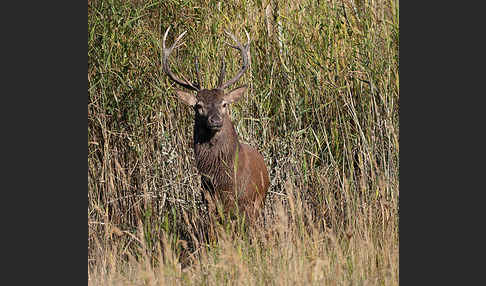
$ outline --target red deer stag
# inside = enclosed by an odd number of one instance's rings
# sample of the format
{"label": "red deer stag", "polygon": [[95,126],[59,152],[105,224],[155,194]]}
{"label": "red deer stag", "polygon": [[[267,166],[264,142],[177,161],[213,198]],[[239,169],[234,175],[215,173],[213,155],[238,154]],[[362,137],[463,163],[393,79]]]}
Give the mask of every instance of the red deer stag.
{"label": "red deer stag", "polygon": [[184,103],[194,108],[195,113],[194,134],[194,149],[196,166],[201,176],[203,191],[203,199],[210,213],[215,213],[215,203],[221,203],[224,213],[234,215],[237,211],[253,224],[258,215],[269,187],[269,175],[262,156],[256,149],[246,144],[239,142],[237,134],[229,116],[229,110],[228,105],[237,101],[247,89],[246,84],[225,94],[224,90],[239,80],[248,68],[248,55],[250,38],[247,32],[248,44],[242,45],[232,33],[226,32],[236,44],[235,46],[227,44],[239,51],[242,58],[242,66],[236,76],[224,83],[225,71],[225,66],[223,58],[221,65],[217,88],[211,89],[202,88],[197,58],[195,62],[197,81],[193,83],[187,80],[178,78],[171,70],[169,64],[169,57],[173,49],[180,46],[179,42],[186,32],[177,37],[171,47],[166,48],[166,38],[171,27],[166,30],[163,40],[163,51],[162,60],[163,70],[172,81],[187,89],[196,91],[196,94],[180,90],[175,91],[179,99]]}

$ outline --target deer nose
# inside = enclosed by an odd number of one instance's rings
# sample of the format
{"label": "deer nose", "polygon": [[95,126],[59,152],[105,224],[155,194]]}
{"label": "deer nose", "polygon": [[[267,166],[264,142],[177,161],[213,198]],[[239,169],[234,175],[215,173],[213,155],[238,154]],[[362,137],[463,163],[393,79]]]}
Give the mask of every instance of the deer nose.
{"label": "deer nose", "polygon": [[217,129],[221,128],[223,122],[221,116],[217,115],[213,115],[208,118],[208,124],[210,128]]}

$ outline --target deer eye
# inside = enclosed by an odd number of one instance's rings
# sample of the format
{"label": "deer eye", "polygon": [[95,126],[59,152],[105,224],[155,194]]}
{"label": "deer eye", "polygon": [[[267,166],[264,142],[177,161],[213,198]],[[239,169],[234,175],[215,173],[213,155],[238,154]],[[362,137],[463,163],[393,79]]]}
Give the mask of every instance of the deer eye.
{"label": "deer eye", "polygon": [[225,108],[226,108],[227,104],[226,102],[223,102],[222,107]]}
{"label": "deer eye", "polygon": [[196,112],[197,110],[200,114],[203,110],[203,106],[200,104],[198,102],[195,106]]}

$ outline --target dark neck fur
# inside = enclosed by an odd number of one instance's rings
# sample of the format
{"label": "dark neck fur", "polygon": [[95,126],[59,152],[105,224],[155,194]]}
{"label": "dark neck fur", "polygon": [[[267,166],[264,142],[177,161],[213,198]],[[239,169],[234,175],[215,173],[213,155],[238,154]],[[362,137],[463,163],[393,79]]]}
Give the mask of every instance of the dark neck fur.
{"label": "dark neck fur", "polygon": [[194,148],[197,170],[204,176],[205,175],[211,178],[212,184],[216,187],[227,185],[232,185],[233,167],[234,154],[239,144],[236,131],[227,116],[221,130],[217,132],[207,129],[196,121],[194,128]]}

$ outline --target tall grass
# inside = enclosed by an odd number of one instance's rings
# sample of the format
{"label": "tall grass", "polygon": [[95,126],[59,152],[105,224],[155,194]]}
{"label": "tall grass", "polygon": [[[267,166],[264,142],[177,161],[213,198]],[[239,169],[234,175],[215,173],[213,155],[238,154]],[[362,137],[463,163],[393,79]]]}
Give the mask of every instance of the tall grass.
{"label": "tall grass", "polygon": [[[174,1],[88,1],[88,285],[227,284],[332,285],[350,284],[397,285],[399,276],[399,12],[398,1],[375,0],[321,1]],[[221,55],[225,56],[228,78],[238,72],[240,59],[237,52],[225,45],[224,29],[231,31],[244,42],[246,29],[252,38],[250,67],[238,84],[249,84],[248,94],[231,109],[233,121],[241,140],[257,147],[263,155],[270,173],[271,185],[262,214],[259,228],[242,230],[234,220],[215,227],[219,234],[217,241],[207,241],[205,237],[207,213],[201,202],[200,179],[195,168],[192,147],[192,112],[174,97],[174,85],[161,70],[161,37],[168,26],[172,27],[168,42],[187,29],[185,44],[175,51],[171,59],[174,72],[193,77],[193,58],[198,55],[204,87],[213,87],[216,83]]]}

